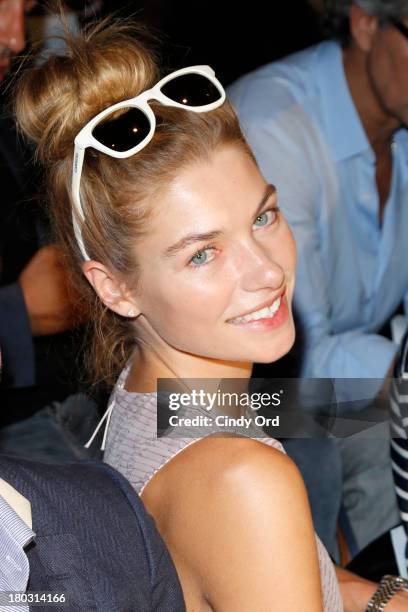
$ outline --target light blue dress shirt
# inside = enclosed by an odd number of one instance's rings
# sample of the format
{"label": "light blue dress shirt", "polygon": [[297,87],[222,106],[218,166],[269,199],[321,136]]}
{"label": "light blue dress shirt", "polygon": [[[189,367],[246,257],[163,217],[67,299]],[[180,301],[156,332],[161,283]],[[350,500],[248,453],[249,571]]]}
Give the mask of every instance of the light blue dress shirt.
{"label": "light blue dress shirt", "polygon": [[379,202],[375,178],[375,157],[349,92],[343,67],[341,47],[333,41],[326,41],[318,45],[261,68],[235,82],[228,91],[265,178],[277,186],[280,205],[294,233],[298,250],[297,283],[295,293],[295,304],[305,335],[305,349],[302,374],[307,377],[354,378],[384,378],[396,351],[396,345],[377,333],[392,315],[402,300],[407,308],[408,272],[408,136],[405,129],[399,130],[394,136],[392,184],[381,227],[378,220]]}
{"label": "light blue dress shirt", "polygon": [[[35,536],[34,532],[30,529],[4,498],[0,494],[0,591],[25,592],[29,576],[29,563],[24,548],[33,540]],[[0,605],[0,612],[28,612],[30,606],[23,604],[17,604],[11,607]]]}

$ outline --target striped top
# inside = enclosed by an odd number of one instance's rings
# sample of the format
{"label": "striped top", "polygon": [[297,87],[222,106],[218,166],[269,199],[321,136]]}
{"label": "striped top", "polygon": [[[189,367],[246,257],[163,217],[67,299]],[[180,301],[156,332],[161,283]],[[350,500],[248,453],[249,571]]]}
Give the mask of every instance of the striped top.
{"label": "striped top", "polygon": [[[29,563],[23,548],[34,539],[35,535],[33,531],[27,526],[23,520],[6,501],[0,494],[0,592],[7,591],[22,592],[26,591],[29,574]],[[11,608],[7,606],[0,605],[0,612],[12,610],[15,612],[28,612],[30,606],[20,603]]]}
{"label": "striped top", "polygon": [[[194,427],[194,438],[191,430],[187,426],[182,433],[173,431],[164,437],[157,437],[157,393],[137,393],[125,391],[124,386],[129,367],[121,374],[112,396],[111,411],[104,461],[113,466],[128,479],[139,494],[159,469],[165,465],[181,451],[211,433],[220,432],[220,428],[210,430],[206,428]],[[333,565],[324,546],[316,535],[317,546],[321,576],[325,612],[343,612],[343,606]],[[254,424],[248,428],[233,426],[221,428],[224,433],[256,437],[262,442],[280,451],[285,452],[281,444],[271,437],[266,437],[263,431]],[[208,414],[202,407],[189,407],[190,416],[203,416]]]}
{"label": "striped top", "polygon": [[[394,376],[391,387],[390,400],[391,452],[392,467],[399,509],[403,526],[408,537],[408,421],[408,335],[406,335],[402,342],[399,360],[395,368]],[[406,562],[408,567],[408,545],[407,543],[406,556]]]}

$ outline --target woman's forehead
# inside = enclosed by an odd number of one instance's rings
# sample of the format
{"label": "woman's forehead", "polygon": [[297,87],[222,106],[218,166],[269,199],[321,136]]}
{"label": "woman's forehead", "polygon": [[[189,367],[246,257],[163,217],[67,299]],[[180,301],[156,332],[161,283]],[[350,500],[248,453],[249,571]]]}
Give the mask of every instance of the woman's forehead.
{"label": "woman's forehead", "polygon": [[165,213],[178,219],[190,220],[194,221],[199,217],[218,216],[236,209],[242,204],[262,196],[266,183],[253,161],[243,150],[237,147],[227,147],[216,151],[207,159],[187,166],[171,181],[165,186],[158,198]]}
{"label": "woman's forehead", "polygon": [[[221,159],[209,163],[219,165],[216,173],[208,166],[198,165],[187,170],[168,185],[152,205],[154,210],[149,229],[144,238],[139,244],[142,249],[149,245],[157,253],[166,258],[170,258],[192,244],[213,241],[227,236],[236,230],[248,226],[261,208],[269,202],[274,202],[276,190],[273,186],[267,184],[250,158],[244,155],[242,162],[237,163],[237,158]],[[233,171],[227,172],[232,164]]]}

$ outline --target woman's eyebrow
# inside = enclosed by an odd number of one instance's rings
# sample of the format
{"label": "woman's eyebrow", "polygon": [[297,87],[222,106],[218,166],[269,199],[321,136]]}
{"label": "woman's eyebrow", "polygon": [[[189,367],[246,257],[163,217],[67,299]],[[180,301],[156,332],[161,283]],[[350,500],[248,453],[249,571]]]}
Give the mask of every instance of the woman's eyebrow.
{"label": "woman's eyebrow", "polygon": [[[167,248],[163,253],[164,257],[171,257],[173,256],[188,246],[195,243],[205,241],[212,241],[224,234],[222,230],[214,230],[203,233],[194,233],[186,235],[174,244]],[[260,212],[270,197],[276,193],[276,189],[274,185],[270,184],[266,188],[264,194],[255,211],[254,218]]]}
{"label": "woman's eyebrow", "polygon": [[259,204],[256,211],[255,212],[254,217],[256,217],[261,210],[272,195],[276,195],[276,187],[272,184],[268,184],[266,187],[264,195]]}
{"label": "woman's eyebrow", "polygon": [[219,237],[224,233],[220,230],[216,231],[212,231],[203,233],[199,233],[189,234],[182,238],[178,242],[167,248],[164,252],[164,257],[171,257],[188,246],[197,242],[206,241],[210,241]]}

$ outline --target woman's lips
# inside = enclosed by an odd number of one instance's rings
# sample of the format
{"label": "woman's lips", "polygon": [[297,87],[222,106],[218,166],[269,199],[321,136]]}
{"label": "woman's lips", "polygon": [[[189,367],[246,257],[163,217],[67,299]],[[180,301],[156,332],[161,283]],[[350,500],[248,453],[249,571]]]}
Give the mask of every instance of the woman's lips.
{"label": "woman's lips", "polygon": [[257,330],[277,329],[287,321],[289,313],[286,296],[282,294],[279,307],[272,316],[263,317],[258,319],[244,322],[230,321],[231,324],[238,328],[256,331]]}

